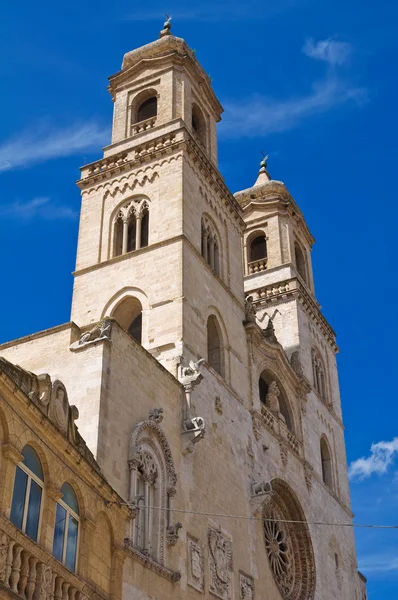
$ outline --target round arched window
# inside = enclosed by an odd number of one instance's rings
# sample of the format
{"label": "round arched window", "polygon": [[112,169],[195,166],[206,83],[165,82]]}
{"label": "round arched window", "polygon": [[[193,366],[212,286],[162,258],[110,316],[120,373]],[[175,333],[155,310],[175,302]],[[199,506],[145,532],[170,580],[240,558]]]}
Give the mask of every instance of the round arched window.
{"label": "round arched window", "polygon": [[37,542],[40,522],[44,477],[41,462],[37,453],[31,446],[27,445],[22,450],[23,459],[16,468],[12,504],[10,518],[11,522],[33,540]]}
{"label": "round arched window", "polygon": [[62,498],[57,502],[56,519],[54,532],[53,549],[53,556],[67,567],[70,571],[75,571],[76,567],[78,546],[80,514],[78,502],[76,495],[71,485],[65,482],[61,488]]}

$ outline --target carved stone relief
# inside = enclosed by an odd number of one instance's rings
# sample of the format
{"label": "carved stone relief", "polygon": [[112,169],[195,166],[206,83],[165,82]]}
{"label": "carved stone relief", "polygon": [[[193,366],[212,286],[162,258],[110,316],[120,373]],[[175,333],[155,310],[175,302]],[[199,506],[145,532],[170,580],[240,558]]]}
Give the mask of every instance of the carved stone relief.
{"label": "carved stone relief", "polygon": [[249,576],[242,572],[239,572],[239,587],[240,593],[239,600],[254,600],[254,585],[253,578]]}
{"label": "carved stone relief", "polygon": [[204,592],[204,566],[203,549],[199,542],[188,536],[188,584],[200,592]]}
{"label": "carved stone relief", "polygon": [[209,527],[208,533],[209,553],[209,572],[210,580],[209,584],[210,592],[223,600],[230,600],[233,596],[233,573],[232,550],[232,542],[219,530]]}

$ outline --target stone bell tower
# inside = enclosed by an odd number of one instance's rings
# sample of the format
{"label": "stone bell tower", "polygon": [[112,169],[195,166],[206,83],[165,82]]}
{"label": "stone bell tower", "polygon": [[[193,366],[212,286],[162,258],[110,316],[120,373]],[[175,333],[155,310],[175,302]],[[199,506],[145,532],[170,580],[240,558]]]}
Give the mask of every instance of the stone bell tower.
{"label": "stone bell tower", "polygon": [[[121,71],[110,77],[109,89],[114,103],[112,144],[104,149],[104,158],[81,169],[80,189],[83,195],[71,319],[81,328],[111,315],[174,374],[179,359],[184,353],[191,357],[208,356],[206,325],[209,318],[214,317],[215,338],[222,338],[224,347],[235,345],[236,355],[244,356],[243,341],[227,339],[226,330],[240,331],[243,317],[243,277],[240,253],[241,236],[244,226],[238,203],[226,187],[217,169],[217,149],[216,128],[222,109],[211,87],[209,78],[184,40],[171,35],[170,22],[166,22],[158,40],[124,55]],[[217,368],[228,379],[234,366],[226,358]],[[231,322],[227,325],[219,314],[222,307]]]}

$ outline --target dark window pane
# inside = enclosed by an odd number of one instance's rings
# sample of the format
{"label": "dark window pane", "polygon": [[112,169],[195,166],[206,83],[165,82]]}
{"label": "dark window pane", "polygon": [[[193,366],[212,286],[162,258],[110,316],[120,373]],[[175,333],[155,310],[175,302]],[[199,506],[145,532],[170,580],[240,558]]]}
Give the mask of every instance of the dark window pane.
{"label": "dark window pane", "polygon": [[25,532],[32,540],[37,541],[39,522],[41,501],[42,493],[42,489],[35,481],[31,480],[27,518]]}
{"label": "dark window pane", "polygon": [[44,477],[41,462],[35,450],[31,446],[27,445],[22,449],[22,454],[24,458],[23,461],[24,465],[28,468],[42,481],[44,481]]}
{"label": "dark window pane", "polygon": [[142,313],[140,313],[134,320],[130,326],[128,330],[128,331],[133,338],[140,344],[141,344],[142,338]]}
{"label": "dark window pane", "polygon": [[264,236],[259,236],[252,241],[251,245],[250,260],[254,261],[266,258],[267,254],[266,240]]}
{"label": "dark window pane", "polygon": [[10,519],[11,521],[17,528],[22,529],[23,515],[25,502],[27,482],[28,479],[27,474],[18,467],[17,466],[16,471],[12,503]]}
{"label": "dark window pane", "polygon": [[77,498],[75,493],[72,487],[69,483],[64,483],[61,489],[61,493],[63,494],[62,501],[66,504],[79,516],[79,507]]}
{"label": "dark window pane", "polygon": [[259,393],[261,402],[265,404],[266,402],[266,397],[268,393],[268,385],[262,377],[260,377],[259,382]]}
{"label": "dark window pane", "polygon": [[57,503],[56,518],[54,531],[53,550],[53,556],[58,560],[62,562],[63,547],[65,530],[66,522],[66,511],[61,505]]}
{"label": "dark window pane", "polygon": [[77,548],[78,530],[78,523],[70,514],[69,516],[68,535],[66,553],[65,563],[66,567],[72,571],[75,571],[76,561]]}
{"label": "dark window pane", "polygon": [[137,122],[139,122],[148,119],[157,115],[157,97],[152,97],[142,103],[139,107],[137,113]]}
{"label": "dark window pane", "polygon": [[149,214],[148,212],[144,213],[144,214],[142,218],[141,229],[141,247],[145,247],[148,246],[149,238]]}
{"label": "dark window pane", "polygon": [[132,222],[131,221],[128,227],[128,237],[127,250],[128,252],[133,251],[136,249],[136,222],[135,217]]}

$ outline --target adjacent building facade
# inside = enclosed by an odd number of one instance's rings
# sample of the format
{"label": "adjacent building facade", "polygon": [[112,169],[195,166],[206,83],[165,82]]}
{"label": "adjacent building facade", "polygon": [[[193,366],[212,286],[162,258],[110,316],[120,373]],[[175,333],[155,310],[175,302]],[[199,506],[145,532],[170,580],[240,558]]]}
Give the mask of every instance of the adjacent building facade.
{"label": "adjacent building facade", "polygon": [[[271,179],[264,160],[253,187],[232,195],[217,169],[217,126],[222,110],[208,78],[185,41],[172,35],[167,21],[158,40],[124,55],[121,71],[109,79],[114,108],[112,143],[104,149],[104,158],[81,169],[82,204],[71,317],[71,322],[0,346],[3,386],[0,390],[4,480],[0,507],[4,533],[4,565],[17,562],[18,568],[0,567],[1,589],[11,589],[17,597],[61,600],[99,597],[107,600],[220,598],[224,600],[366,600],[366,582],[357,570],[353,529],[316,523],[346,523],[352,521],[337,370],[335,334],[320,311],[315,295],[311,259],[313,240],[302,214],[284,184]],[[43,509],[34,541],[26,528],[28,507],[19,522],[14,515],[18,468],[40,487]],[[48,586],[43,593],[28,583],[33,563],[49,565]],[[75,528],[75,555],[67,552],[68,534],[59,530],[57,514]],[[27,468],[26,445],[35,452],[42,465],[42,478]],[[79,414],[78,439],[72,416]]]}

